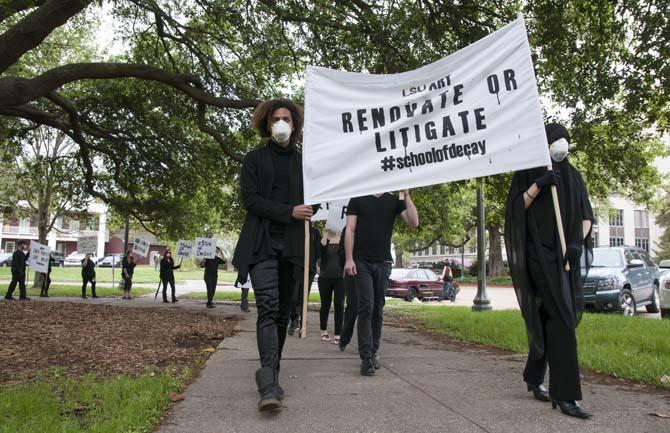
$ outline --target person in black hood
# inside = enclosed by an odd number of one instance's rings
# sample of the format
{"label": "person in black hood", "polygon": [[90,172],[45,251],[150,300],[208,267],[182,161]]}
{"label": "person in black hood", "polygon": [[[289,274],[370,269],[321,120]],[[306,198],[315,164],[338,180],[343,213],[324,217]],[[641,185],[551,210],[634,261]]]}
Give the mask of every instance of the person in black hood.
{"label": "person in black hood", "polygon": [[319,206],[304,205],[302,166],[301,157],[296,145],[300,137],[303,123],[303,108],[287,99],[272,99],[259,104],[254,111],[252,124],[266,144],[248,153],[244,158],[240,182],[242,201],[247,213],[234,254],[233,265],[238,269],[240,281],[246,281],[249,272],[255,296],[258,317],[256,326],[261,368],[256,371],[256,380],[260,396],[258,407],[262,411],[278,409],[283,393],[278,380],[290,309],[296,286],[296,275],[302,275],[304,252],[304,221],[310,219]]}
{"label": "person in black hood", "polygon": [[26,268],[30,254],[27,250],[28,244],[25,240],[20,240],[18,243],[18,249],[14,251],[12,256],[11,269],[12,278],[4,299],[7,300],[15,300],[12,295],[18,283],[19,286],[20,295],[19,300],[30,300],[27,296],[25,281],[26,273]]}
{"label": "person in black hood", "polygon": [[91,254],[86,254],[85,258],[81,261],[82,271],[82,298],[87,300],[86,291],[87,285],[90,281],[91,285],[91,290],[92,298],[97,298],[96,291],[96,275],[95,268],[96,264],[91,258]]}
{"label": "person in black hood", "polygon": [[[575,332],[583,310],[582,283],[592,260],[591,228],[594,218],[587,190],[580,174],[567,160],[569,134],[565,127],[556,123],[545,125],[554,171],[541,168],[520,171],[514,174],[505,209],[505,238],[508,261],[517,297],[526,326],[529,340],[529,353],[523,376],[528,388],[539,401],[552,401],[553,407],[559,406],[564,414],[581,418],[591,418],[591,414],[576,402],[582,399]],[[567,251],[563,256],[558,232],[551,190],[552,184],[556,186]],[[547,364],[551,371],[548,393],[543,385]]]}
{"label": "person in black hood", "polygon": [[175,293],[175,285],[174,270],[179,269],[181,265],[175,265],[174,260],[171,255],[171,250],[166,248],[163,259],[160,262],[160,268],[159,275],[163,285],[163,289],[162,294],[164,303],[168,303],[167,292],[168,283],[171,287],[172,303],[178,302]]}
{"label": "person in black hood", "polygon": [[206,308],[214,308],[213,302],[213,298],[215,294],[218,277],[218,270],[219,266],[226,263],[226,260],[222,258],[222,252],[220,248],[216,246],[216,254],[214,258],[210,259],[204,259],[200,266],[204,269],[204,276],[207,292],[207,299]]}

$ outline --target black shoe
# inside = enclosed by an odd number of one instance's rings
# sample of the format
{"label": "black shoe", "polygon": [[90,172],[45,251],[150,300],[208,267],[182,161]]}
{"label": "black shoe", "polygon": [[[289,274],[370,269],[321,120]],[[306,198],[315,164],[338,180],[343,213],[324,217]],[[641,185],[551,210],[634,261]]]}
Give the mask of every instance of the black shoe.
{"label": "black shoe", "polygon": [[96,295],[93,295],[92,298],[100,298]]}
{"label": "black shoe", "polygon": [[240,310],[247,313],[251,311],[250,310],[249,306],[245,304],[241,304],[240,308],[242,309]]}
{"label": "black shoe", "polygon": [[164,298],[163,303],[169,303],[169,302],[166,298],[165,300]]}
{"label": "black shoe", "polygon": [[533,393],[535,399],[545,402],[550,402],[551,400],[549,396],[549,394],[543,384],[537,385],[537,386],[529,384],[527,384],[527,387],[528,391]]}
{"label": "black shoe", "polygon": [[294,333],[294,328],[290,322],[287,327],[287,334],[289,335],[293,335]]}
{"label": "black shoe", "polygon": [[275,381],[276,374],[275,370],[269,367],[263,367],[256,371],[256,380],[260,397],[258,404],[259,411],[269,411],[281,408],[281,403],[277,393],[276,379]]}
{"label": "black shoe", "polygon": [[373,365],[375,369],[376,370],[380,369],[381,366],[379,360],[379,356],[376,352],[373,356],[372,360],[371,360]]}
{"label": "black shoe", "polygon": [[24,297],[20,297],[19,300],[22,301],[28,301],[32,298],[30,298],[26,296]]}
{"label": "black shoe", "polygon": [[579,405],[576,401],[558,401],[552,400],[552,408],[556,409],[557,405],[560,408],[561,412],[567,415],[583,419],[590,419],[593,415],[585,409]]}
{"label": "black shoe", "polygon": [[339,344],[338,342],[338,347],[341,352],[344,352],[346,348],[347,344],[340,342]]}
{"label": "black shoe", "polygon": [[82,296],[82,299],[88,299],[88,297],[86,296]]}
{"label": "black shoe", "polygon": [[172,301],[172,303],[176,303],[179,301],[175,298],[173,298]]}
{"label": "black shoe", "polygon": [[374,376],[376,373],[375,367],[373,363],[372,359],[363,359],[361,365],[360,370],[360,374],[364,376]]}
{"label": "black shoe", "polygon": [[206,306],[208,308],[216,308],[214,307],[216,306],[211,303],[207,303]]}
{"label": "black shoe", "polygon": [[10,296],[6,296],[5,295],[4,300],[9,301],[14,301],[17,299],[15,298]]}

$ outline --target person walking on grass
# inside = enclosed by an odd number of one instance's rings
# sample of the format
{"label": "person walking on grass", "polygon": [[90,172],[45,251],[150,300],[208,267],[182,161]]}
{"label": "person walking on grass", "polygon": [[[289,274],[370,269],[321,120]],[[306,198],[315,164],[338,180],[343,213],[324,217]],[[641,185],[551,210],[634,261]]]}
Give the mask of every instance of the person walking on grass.
{"label": "person walking on grass", "polygon": [[128,250],[122,260],[122,278],[124,283],[123,298],[128,300],[132,299],[131,294],[132,284],[132,280],[135,268],[137,264],[131,250]]}
{"label": "person walking on grass", "polygon": [[96,273],[95,269],[96,263],[92,260],[90,252],[82,260],[81,264],[82,270],[82,298],[87,299],[86,291],[89,281],[91,285],[91,292],[92,298],[99,298],[96,294]]}
{"label": "person walking on grass", "polygon": [[393,260],[391,253],[391,239],[396,219],[398,215],[411,227],[419,227],[419,215],[407,189],[402,194],[404,198],[388,193],[370,195],[351,199],[347,208],[347,219],[345,243],[346,260],[344,269],[347,275],[353,276],[356,289],[358,293],[358,331],[359,353],[361,359],[360,374],[366,376],[375,375],[375,370],[379,368],[378,353],[380,345],[385,297]]}
{"label": "person walking on grass", "polygon": [[216,253],[214,258],[210,259],[204,259],[201,263],[201,267],[204,268],[204,276],[207,292],[207,299],[206,308],[214,308],[213,299],[215,294],[218,277],[218,272],[219,266],[225,264],[226,260],[222,256],[222,250],[218,247],[216,247]]}
{"label": "person walking on grass", "polygon": [[27,296],[25,281],[26,275],[26,268],[30,254],[28,250],[28,243],[24,240],[20,240],[18,243],[18,249],[13,253],[12,257],[11,272],[12,278],[4,298],[6,300],[15,300],[12,295],[17,285],[19,286],[19,300],[31,300]]}
{"label": "person walking on grass", "polygon": [[175,265],[174,260],[171,255],[171,250],[166,248],[163,258],[160,262],[160,270],[159,274],[163,287],[162,296],[163,294],[163,303],[169,303],[167,295],[167,286],[170,285],[171,289],[172,304],[178,302],[175,292],[175,285],[174,270],[179,269],[181,265]]}

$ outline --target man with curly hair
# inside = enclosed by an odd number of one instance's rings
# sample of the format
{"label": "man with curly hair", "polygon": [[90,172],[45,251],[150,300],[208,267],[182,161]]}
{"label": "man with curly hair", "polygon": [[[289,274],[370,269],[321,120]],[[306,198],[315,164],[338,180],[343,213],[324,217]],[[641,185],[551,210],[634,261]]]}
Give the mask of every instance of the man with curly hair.
{"label": "man with curly hair", "polygon": [[297,282],[302,274],[304,252],[304,221],[311,218],[318,206],[304,205],[301,155],[295,147],[300,139],[304,116],[302,107],[287,99],[272,99],[259,104],[253,114],[252,125],[261,137],[264,144],[244,157],[240,182],[242,201],[247,213],[234,255],[233,264],[238,270],[241,281],[245,281],[249,273],[255,296],[258,317],[256,326],[261,368],[256,371],[256,381],[260,395],[259,410],[263,411],[279,409],[284,393],[279,384],[280,361],[286,336],[291,303]]}

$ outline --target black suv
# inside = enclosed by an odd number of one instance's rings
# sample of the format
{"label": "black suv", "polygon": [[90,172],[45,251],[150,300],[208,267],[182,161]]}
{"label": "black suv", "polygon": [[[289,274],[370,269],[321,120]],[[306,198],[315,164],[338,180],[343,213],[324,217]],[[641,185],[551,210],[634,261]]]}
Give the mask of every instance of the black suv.
{"label": "black suv", "polygon": [[647,311],[651,313],[656,313],[660,311],[659,285],[660,276],[659,269],[645,250],[635,247],[622,246],[620,247],[604,247],[594,248],[593,264],[585,281],[584,288],[584,298],[586,308],[598,311],[617,311],[630,316],[635,315],[638,307],[645,306]]}

